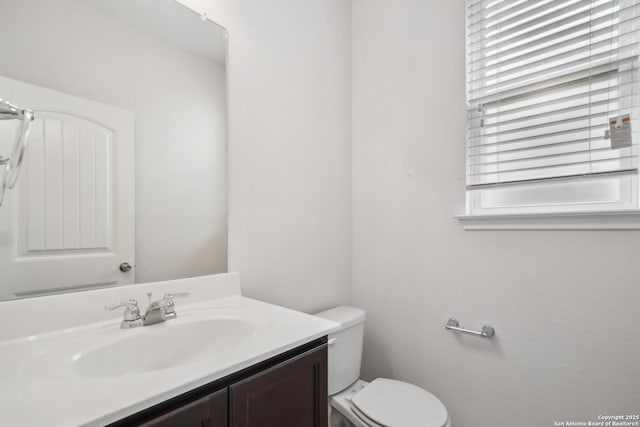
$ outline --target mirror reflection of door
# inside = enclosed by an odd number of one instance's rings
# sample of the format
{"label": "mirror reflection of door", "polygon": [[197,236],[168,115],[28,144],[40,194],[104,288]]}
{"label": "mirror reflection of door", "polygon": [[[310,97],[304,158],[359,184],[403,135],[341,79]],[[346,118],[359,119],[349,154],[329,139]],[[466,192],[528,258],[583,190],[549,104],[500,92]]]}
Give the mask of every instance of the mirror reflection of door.
{"label": "mirror reflection of door", "polygon": [[[14,297],[61,292],[71,287],[82,289],[129,284],[133,283],[134,273],[120,271],[119,266],[123,261],[135,266],[134,229],[134,116],[131,112],[14,80],[0,77],[0,93],[8,93],[19,103],[32,106],[36,114],[30,135],[27,151],[16,189],[9,194],[0,213],[0,259],[12,259],[2,267],[2,280],[12,284]],[[0,148],[4,151],[15,127],[14,123],[4,122],[0,128]],[[8,290],[3,287],[0,291],[0,298],[11,298],[1,294]]]}
{"label": "mirror reflection of door", "polygon": [[[25,170],[21,170],[17,188],[7,192],[6,198],[12,205],[0,207],[0,251],[0,300],[123,284],[130,280],[143,283],[227,272],[227,165],[226,30],[175,0],[24,0],[0,2],[0,26],[5,34],[20,34],[20,43],[0,43],[0,76],[37,87],[63,99],[65,94],[75,100],[73,105],[53,105],[26,98],[20,89],[1,89],[0,97],[36,110],[43,122],[36,124]],[[133,227],[119,217],[118,209],[128,205],[120,200],[122,191],[135,191]],[[121,159],[122,127],[134,127],[133,152]],[[130,160],[135,164],[129,185],[122,184],[129,173],[118,170]],[[135,115],[135,126],[116,119],[116,111]],[[97,140],[87,145],[74,142],[74,134]],[[134,250],[125,249],[125,240],[135,238]],[[95,163],[72,160],[93,157]],[[10,154],[0,146],[0,156]],[[114,117],[102,118],[105,110]],[[28,188],[20,187],[23,178]],[[105,187],[110,178],[113,186]]]}

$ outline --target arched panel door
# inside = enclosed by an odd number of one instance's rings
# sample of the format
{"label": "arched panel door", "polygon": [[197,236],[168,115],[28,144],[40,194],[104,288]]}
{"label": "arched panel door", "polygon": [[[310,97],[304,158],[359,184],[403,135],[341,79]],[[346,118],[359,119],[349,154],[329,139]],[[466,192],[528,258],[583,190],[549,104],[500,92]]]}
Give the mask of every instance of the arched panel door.
{"label": "arched panel door", "polygon": [[[7,194],[5,203],[0,209],[0,272],[4,286],[0,290],[0,299],[54,293],[74,287],[89,288],[134,283],[135,270],[122,271],[119,266],[124,263],[135,267],[134,229],[134,116],[131,112],[9,79],[0,78],[0,94],[33,109],[37,115],[31,130],[24,162],[16,188]],[[0,149],[4,151],[13,127],[4,122],[0,128]]]}

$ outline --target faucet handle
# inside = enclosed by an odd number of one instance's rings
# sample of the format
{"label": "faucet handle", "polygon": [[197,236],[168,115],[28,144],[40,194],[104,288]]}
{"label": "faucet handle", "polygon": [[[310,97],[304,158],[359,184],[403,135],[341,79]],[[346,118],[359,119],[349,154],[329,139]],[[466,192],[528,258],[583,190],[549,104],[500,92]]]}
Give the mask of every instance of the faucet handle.
{"label": "faucet handle", "polygon": [[164,295],[163,300],[166,301],[165,315],[167,320],[174,319],[177,317],[177,313],[175,311],[175,305],[173,299],[176,298],[182,298],[187,297],[191,294],[188,292],[181,293],[169,293]]}
{"label": "faucet handle", "polygon": [[121,307],[130,306],[134,307],[133,306],[137,307],[138,302],[134,299],[129,299],[129,300],[112,303],[104,306],[105,310],[111,311]]}
{"label": "faucet handle", "polygon": [[111,311],[121,307],[126,307],[124,313],[124,317],[121,326],[124,329],[141,325],[141,319],[140,312],[137,301],[134,299],[128,299],[130,300],[117,302],[110,304],[104,306],[105,310]]}
{"label": "faucet handle", "polygon": [[164,295],[164,299],[182,298],[187,297],[190,295],[190,292],[184,292],[180,293],[168,293]]}

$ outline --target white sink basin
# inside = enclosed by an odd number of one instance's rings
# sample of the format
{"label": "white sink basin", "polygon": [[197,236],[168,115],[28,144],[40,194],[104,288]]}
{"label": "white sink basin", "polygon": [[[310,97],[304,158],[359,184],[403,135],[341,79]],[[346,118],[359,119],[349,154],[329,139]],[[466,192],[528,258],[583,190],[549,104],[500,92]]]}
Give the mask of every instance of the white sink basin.
{"label": "white sink basin", "polygon": [[[24,299],[6,304],[0,312],[0,320],[11,327],[0,328],[0,426],[70,426],[101,427],[249,367],[334,331],[339,325],[324,319],[241,296],[238,275],[230,273],[182,280],[177,283],[135,285],[41,298]],[[176,307],[178,318],[163,323],[128,329],[120,329],[121,313],[107,314],[101,309],[106,302],[135,297],[142,300],[149,291],[160,295],[174,290],[189,291],[193,296],[191,300],[182,300]]]}
{"label": "white sink basin", "polygon": [[251,323],[237,318],[217,318],[185,323],[170,321],[140,328],[133,334],[126,334],[132,331],[122,331],[122,339],[100,345],[85,352],[78,352],[73,358],[72,371],[79,376],[91,378],[113,377],[159,370],[174,367],[197,359],[201,353],[209,351],[223,351],[244,341],[251,336],[255,329]]}

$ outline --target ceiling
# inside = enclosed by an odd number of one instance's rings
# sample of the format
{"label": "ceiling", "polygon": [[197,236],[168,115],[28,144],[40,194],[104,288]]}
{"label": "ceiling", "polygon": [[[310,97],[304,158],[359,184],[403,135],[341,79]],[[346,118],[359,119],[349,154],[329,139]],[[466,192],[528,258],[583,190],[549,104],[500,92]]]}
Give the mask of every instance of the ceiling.
{"label": "ceiling", "polygon": [[181,48],[214,61],[222,65],[226,64],[226,30],[221,26],[207,19],[203,19],[194,11],[174,0],[78,0],[91,7],[105,12],[114,17],[128,22],[137,28]]}

